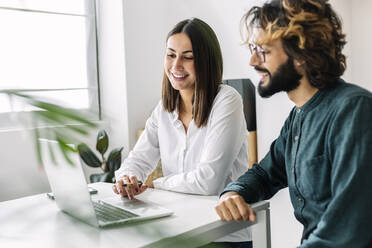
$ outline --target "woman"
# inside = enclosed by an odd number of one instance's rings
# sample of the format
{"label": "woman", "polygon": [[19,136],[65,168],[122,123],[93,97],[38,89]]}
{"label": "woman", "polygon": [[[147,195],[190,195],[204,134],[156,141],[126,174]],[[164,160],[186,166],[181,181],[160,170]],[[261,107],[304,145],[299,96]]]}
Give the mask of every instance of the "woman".
{"label": "woman", "polygon": [[[248,166],[247,145],[247,133],[241,97],[233,88],[221,84],[223,67],[220,47],[216,36],[212,29],[203,21],[193,18],[178,23],[170,32],[167,37],[167,44],[164,62],[164,75],[162,89],[162,99],[156,107],[151,116],[147,121],[145,129],[135,146],[116,174],[117,183],[113,187],[114,192],[131,199],[136,195],[141,193],[149,187],[186,193],[206,195],[218,195],[228,183],[234,180],[246,171]],[[147,177],[155,168],[160,158],[164,177],[154,180],[152,185],[139,185],[139,180],[145,181]],[[251,240],[249,230],[245,229],[225,237],[219,241],[237,242]]]}

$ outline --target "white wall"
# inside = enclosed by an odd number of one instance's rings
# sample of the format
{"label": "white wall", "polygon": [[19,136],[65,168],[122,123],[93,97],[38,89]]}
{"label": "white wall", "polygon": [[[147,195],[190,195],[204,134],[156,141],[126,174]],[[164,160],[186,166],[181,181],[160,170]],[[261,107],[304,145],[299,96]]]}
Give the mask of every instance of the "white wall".
{"label": "white wall", "polygon": [[371,26],[372,22],[372,17],[371,13],[372,7],[372,0],[353,0],[351,6],[352,17],[351,21],[352,37],[351,65],[352,70],[351,74],[352,78],[352,82],[368,89],[372,91],[371,63],[372,55],[372,30]]}
{"label": "white wall", "polygon": [[[345,0],[330,0],[330,2],[341,19],[343,26],[343,30],[346,35],[346,39],[347,43],[343,51],[346,56],[347,64],[347,69],[344,74],[343,76],[344,80],[352,82],[352,68],[353,64],[352,59],[352,53],[353,41],[352,41],[355,29],[352,29],[352,21],[355,17],[352,18],[352,5],[353,1]],[[371,0],[366,0],[369,1]]]}
{"label": "white wall", "polygon": [[99,75],[101,102],[101,108],[103,115],[103,119],[106,124],[108,134],[110,138],[110,149],[114,147],[121,146],[125,147],[124,152],[127,154],[129,150],[129,142],[128,138],[129,134],[128,121],[128,106],[126,77],[125,54],[124,32],[123,3],[121,0],[111,0],[109,1],[98,1],[98,20],[97,24],[98,44],[99,70]]}

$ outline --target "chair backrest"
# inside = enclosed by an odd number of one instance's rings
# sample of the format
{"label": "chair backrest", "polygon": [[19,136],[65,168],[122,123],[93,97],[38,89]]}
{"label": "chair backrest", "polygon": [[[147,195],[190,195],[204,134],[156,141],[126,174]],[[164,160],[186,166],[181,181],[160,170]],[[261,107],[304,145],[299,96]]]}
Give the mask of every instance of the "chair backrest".
{"label": "chair backrest", "polygon": [[248,151],[249,167],[251,168],[253,164],[257,162],[257,135],[256,112],[255,89],[255,87],[250,79],[229,79],[227,80],[223,80],[223,83],[229,85],[235,89],[241,94],[243,102],[243,109],[246,121],[249,134],[248,139]]}

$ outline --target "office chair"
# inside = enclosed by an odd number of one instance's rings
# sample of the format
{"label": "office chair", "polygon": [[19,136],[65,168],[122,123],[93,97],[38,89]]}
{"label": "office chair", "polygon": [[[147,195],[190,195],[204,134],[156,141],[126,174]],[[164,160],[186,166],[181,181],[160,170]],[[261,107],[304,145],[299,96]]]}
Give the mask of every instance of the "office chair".
{"label": "office chair", "polygon": [[229,79],[227,80],[223,80],[223,83],[232,87],[238,91],[241,94],[243,102],[243,109],[246,121],[249,134],[248,139],[248,154],[249,168],[251,168],[253,164],[257,162],[257,136],[256,115],[255,92],[255,87],[250,79]]}

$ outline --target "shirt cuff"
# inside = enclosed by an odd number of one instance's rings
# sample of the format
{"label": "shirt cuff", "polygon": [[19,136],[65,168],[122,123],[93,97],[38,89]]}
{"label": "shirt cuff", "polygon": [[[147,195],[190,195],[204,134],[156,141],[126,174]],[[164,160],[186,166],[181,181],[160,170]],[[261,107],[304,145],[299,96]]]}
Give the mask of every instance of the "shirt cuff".
{"label": "shirt cuff", "polygon": [[220,197],[224,194],[228,192],[235,192],[239,194],[240,195],[242,195],[243,194],[245,190],[242,186],[238,185],[234,182],[233,182],[228,185],[227,186],[219,196]]}
{"label": "shirt cuff", "polygon": [[153,181],[153,184],[154,188],[159,189],[163,189],[163,188],[162,186],[165,179],[166,178],[162,177],[160,178],[159,178]]}
{"label": "shirt cuff", "polygon": [[143,182],[143,179],[138,175],[132,171],[130,170],[117,170],[115,173],[115,177],[116,181],[120,179],[125,175],[130,176],[128,177],[132,176],[136,176],[137,178],[137,180],[139,180]]}

